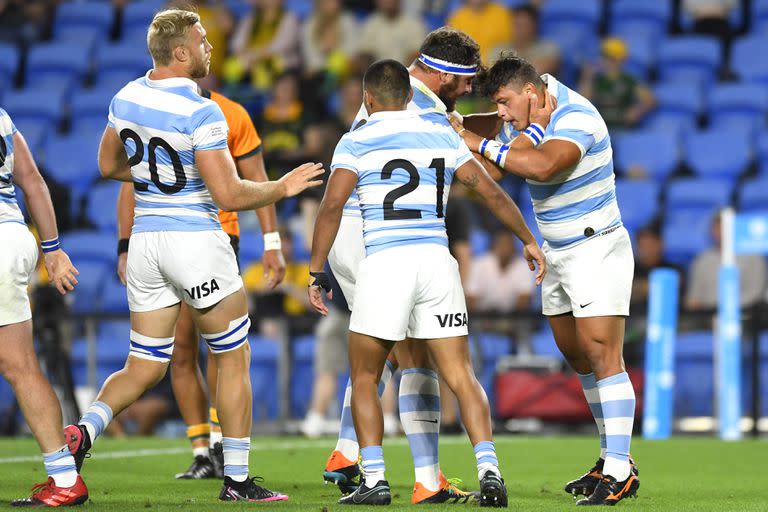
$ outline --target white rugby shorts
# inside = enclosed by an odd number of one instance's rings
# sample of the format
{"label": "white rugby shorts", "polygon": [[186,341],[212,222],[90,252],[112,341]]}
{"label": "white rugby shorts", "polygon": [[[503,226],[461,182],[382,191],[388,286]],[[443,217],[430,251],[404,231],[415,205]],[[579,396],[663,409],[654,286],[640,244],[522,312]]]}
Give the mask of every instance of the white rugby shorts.
{"label": "white rugby shorts", "polygon": [[560,250],[551,250],[545,242],[542,248],[547,261],[548,269],[542,284],[542,307],[544,315],[551,316],[572,312],[574,317],[628,316],[634,269],[634,258],[629,235],[625,227],[621,226],[611,231],[597,235],[571,248]]}
{"label": "white rugby shorts", "polygon": [[229,237],[221,230],[187,232],[175,231],[135,233],[131,235],[126,272],[129,309],[133,312],[143,312],[156,310],[178,303],[182,300],[194,308],[201,309],[209,307],[242,288],[243,284]]}
{"label": "white rugby shorts", "polygon": [[457,264],[447,247],[436,244],[415,244],[384,249],[366,257],[359,265],[354,295],[355,303],[350,322],[350,331],[392,341],[398,341],[406,338],[435,339],[468,335],[466,303]]}
{"label": "white rugby shorts", "polygon": [[38,249],[36,241],[26,225],[16,222],[2,222],[0,226],[0,287],[0,326],[18,323],[28,320],[32,317],[28,292],[29,279],[36,266],[38,259]]}
{"label": "white rugby shorts", "polygon": [[350,311],[353,307],[355,287],[359,264],[366,257],[363,233],[363,222],[361,217],[343,215],[341,220],[335,241],[329,253],[328,260],[332,271],[344,295]]}

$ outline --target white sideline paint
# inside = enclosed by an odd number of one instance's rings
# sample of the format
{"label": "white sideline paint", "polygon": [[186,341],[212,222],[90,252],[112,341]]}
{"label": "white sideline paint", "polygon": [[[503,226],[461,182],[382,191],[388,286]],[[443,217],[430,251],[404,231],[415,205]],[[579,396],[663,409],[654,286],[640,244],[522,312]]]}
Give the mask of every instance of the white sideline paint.
{"label": "white sideline paint", "polygon": [[[148,449],[113,451],[97,452],[92,455],[91,459],[117,459],[181,454],[190,453],[190,447],[183,447],[160,449]],[[250,451],[308,449],[315,448],[333,448],[333,439],[306,440],[287,442],[271,443],[267,445],[252,444]],[[0,458],[0,464],[24,462],[38,462],[42,459],[40,453],[33,455]],[[470,443],[465,436],[441,436],[440,443],[453,445]],[[385,440],[385,446],[408,446],[407,438],[403,437]],[[257,444],[259,438],[253,438]]]}

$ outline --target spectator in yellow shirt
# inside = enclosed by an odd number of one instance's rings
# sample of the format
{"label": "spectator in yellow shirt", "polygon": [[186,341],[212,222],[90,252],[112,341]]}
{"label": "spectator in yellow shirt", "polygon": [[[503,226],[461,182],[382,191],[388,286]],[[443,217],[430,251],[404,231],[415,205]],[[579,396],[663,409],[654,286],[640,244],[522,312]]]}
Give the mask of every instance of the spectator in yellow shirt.
{"label": "spectator in yellow shirt", "polygon": [[465,0],[463,5],[453,12],[448,19],[448,25],[466,33],[479,44],[483,58],[486,64],[493,60],[495,52],[501,47],[510,45],[512,38],[512,28],[513,18],[509,9],[502,5],[488,0]]}

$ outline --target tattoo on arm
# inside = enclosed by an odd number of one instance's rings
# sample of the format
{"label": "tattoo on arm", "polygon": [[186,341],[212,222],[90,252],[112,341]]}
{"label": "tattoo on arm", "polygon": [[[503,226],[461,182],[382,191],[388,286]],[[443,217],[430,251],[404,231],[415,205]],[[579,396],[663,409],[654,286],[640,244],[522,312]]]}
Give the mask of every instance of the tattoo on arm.
{"label": "tattoo on arm", "polygon": [[461,181],[465,186],[471,189],[475,189],[479,183],[479,178],[477,174],[473,173],[469,176],[465,177],[465,179]]}

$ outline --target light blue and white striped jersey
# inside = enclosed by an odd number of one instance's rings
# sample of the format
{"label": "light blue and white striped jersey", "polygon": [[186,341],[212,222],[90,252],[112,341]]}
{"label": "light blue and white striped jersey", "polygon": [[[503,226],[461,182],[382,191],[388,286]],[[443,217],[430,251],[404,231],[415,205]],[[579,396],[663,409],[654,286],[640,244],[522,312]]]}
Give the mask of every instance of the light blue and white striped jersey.
{"label": "light blue and white striped jersey", "polygon": [[14,150],[13,137],[17,130],[10,117],[4,109],[0,108],[0,223],[9,222],[16,222],[24,224],[24,219],[17,202],[15,190],[13,183],[14,157]]}
{"label": "light blue and white striped jersey", "polygon": [[[559,173],[553,180],[545,183],[527,180],[539,229],[548,246],[556,250],[574,246],[601,232],[621,226],[622,222],[616,198],[611,145],[606,124],[595,107],[585,98],[557,81],[554,77],[544,74],[542,78],[546,84],[549,92],[557,98],[557,106],[545,131],[543,142],[552,139],[560,139],[572,142],[581,150],[581,159],[576,165]],[[505,122],[496,140],[507,144],[519,134],[510,124]]]}
{"label": "light blue and white striped jersey", "polygon": [[336,148],[331,166],[332,170],[343,168],[355,172],[359,178],[356,187],[363,220],[363,232],[366,251],[369,255],[384,249],[398,246],[430,243],[448,246],[444,214],[455,170],[473,157],[465,143],[445,120],[443,113],[408,110],[376,112],[362,125],[342,137]]}
{"label": "light blue and white striped jersey", "polygon": [[[447,114],[447,108],[443,102],[421,81],[411,76],[410,81],[413,91],[413,97],[407,106],[407,110],[418,111],[424,113],[436,113],[441,114],[445,117]],[[343,213],[346,216],[360,217],[359,198],[355,190],[345,205]],[[353,123],[351,130],[359,126],[361,122],[368,120],[368,114],[364,105],[362,105]],[[446,117],[446,123],[449,125]]]}
{"label": "light blue and white striped jersey", "polygon": [[135,188],[136,205],[133,232],[172,231],[200,231],[221,229],[218,217],[218,209],[203,181],[195,163],[195,151],[227,149],[228,128],[222,111],[216,103],[199,95],[196,82],[181,77],[158,80],[149,79],[149,74],[129,83],[114,96],[109,109],[109,126],[114,127],[123,140],[128,155]]}

